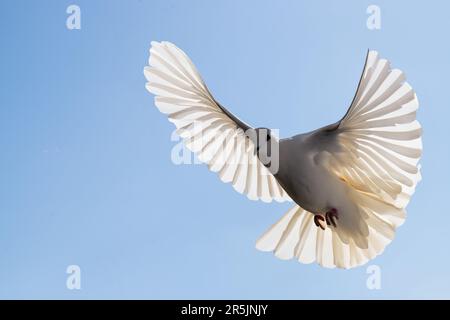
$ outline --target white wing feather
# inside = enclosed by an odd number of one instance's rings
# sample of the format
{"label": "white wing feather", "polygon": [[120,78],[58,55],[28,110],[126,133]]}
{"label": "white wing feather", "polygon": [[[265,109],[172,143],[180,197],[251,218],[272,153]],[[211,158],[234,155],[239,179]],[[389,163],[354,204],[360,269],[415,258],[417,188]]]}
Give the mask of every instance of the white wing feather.
{"label": "white wing feather", "polygon": [[220,179],[224,182],[232,184],[236,191],[247,195],[248,199],[270,202],[274,200],[281,202],[290,200],[290,198],[266,167],[261,164],[254,151],[253,142],[246,136],[241,128],[220,107],[209,91],[192,62],[184,52],[169,42],[152,42],[150,53],[149,66],[144,69],[144,73],[148,81],[146,88],[155,95],[155,104],[161,112],[168,115],[169,121],[173,122],[177,128],[177,132],[184,140],[186,147],[197,154],[198,159],[206,163],[211,171],[217,172]]}
{"label": "white wing feather", "polygon": [[356,188],[371,194],[375,197],[400,209],[405,208],[421,177],[418,162],[422,153],[421,127],[416,118],[416,111],[419,105],[416,95],[411,87],[405,80],[404,74],[399,70],[390,68],[390,63],[384,59],[380,59],[376,51],[370,51],[367,56],[366,63],[355,97],[347,113],[341,121],[337,130],[340,143],[345,152],[337,155],[333,171]]}

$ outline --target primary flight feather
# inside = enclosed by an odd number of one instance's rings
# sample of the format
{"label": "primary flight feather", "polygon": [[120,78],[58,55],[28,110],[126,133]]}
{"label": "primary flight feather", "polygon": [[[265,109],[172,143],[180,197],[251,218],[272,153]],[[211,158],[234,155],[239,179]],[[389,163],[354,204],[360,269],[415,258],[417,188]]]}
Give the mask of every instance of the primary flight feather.
{"label": "primary flight feather", "polygon": [[253,128],[234,115],[214,99],[192,62],[182,50],[168,42],[151,42],[149,65],[144,70],[148,90],[155,95],[155,106],[173,122],[188,148],[226,183],[231,183],[235,190],[253,200],[272,201],[294,201],[295,205],[258,240],[256,246],[260,250],[273,252],[280,259],[296,259],[303,263],[316,262],[325,267],[351,268],[365,263],[381,253],[394,237],[396,228],[404,222],[406,215],[405,209],[421,177],[418,162],[422,152],[421,127],[416,119],[417,97],[400,70],[391,68],[388,61],[380,58],[376,51],[368,51],[363,71],[353,100],[345,115],[340,121],[309,133],[301,134],[285,139],[279,139],[267,128]]}

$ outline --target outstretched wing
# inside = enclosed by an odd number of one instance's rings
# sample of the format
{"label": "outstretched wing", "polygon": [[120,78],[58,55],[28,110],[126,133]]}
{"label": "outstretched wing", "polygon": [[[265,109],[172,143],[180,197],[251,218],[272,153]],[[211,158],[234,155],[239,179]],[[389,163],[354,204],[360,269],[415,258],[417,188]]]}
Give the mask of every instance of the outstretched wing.
{"label": "outstretched wing", "polygon": [[422,152],[421,127],[416,118],[416,111],[418,107],[418,101],[415,93],[411,86],[407,83],[403,72],[397,69],[391,69],[389,61],[379,58],[377,51],[369,51],[367,55],[364,69],[354,98],[347,112],[336,128],[337,140],[344,152],[335,155],[332,168],[337,175],[357,189],[398,208],[405,208],[421,177],[418,162]]}
{"label": "outstretched wing", "polygon": [[247,195],[249,199],[269,202],[273,200],[280,201],[291,200],[287,194],[269,171],[259,160],[254,151],[254,143],[243,133],[250,127],[233,115],[216,101],[212,96],[194,65],[185,53],[174,45],[168,42],[152,42],[150,53],[149,65],[143,70],[148,82],[145,87],[155,95],[155,104],[162,113],[167,114],[169,119],[177,128],[177,132],[183,139],[187,148],[196,153],[198,159],[207,164],[210,171],[217,172],[222,182],[231,183],[237,192]]}

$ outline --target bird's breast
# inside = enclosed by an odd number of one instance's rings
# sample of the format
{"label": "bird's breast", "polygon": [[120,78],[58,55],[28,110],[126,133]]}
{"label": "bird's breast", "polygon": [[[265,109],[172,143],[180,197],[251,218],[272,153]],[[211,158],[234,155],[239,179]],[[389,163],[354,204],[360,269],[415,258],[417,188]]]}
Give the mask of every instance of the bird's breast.
{"label": "bird's breast", "polygon": [[278,172],[275,176],[279,183],[294,201],[304,209],[314,213],[319,213],[326,209],[327,203],[327,187],[329,176],[328,172],[315,161],[315,153],[296,141],[281,142],[279,150],[280,154],[279,168]]}

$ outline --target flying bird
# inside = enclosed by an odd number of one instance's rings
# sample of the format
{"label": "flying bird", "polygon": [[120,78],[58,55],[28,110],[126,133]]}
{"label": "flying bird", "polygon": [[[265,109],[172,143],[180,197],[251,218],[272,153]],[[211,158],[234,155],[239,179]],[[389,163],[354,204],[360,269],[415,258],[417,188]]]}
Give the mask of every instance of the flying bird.
{"label": "flying bird", "polygon": [[391,68],[389,61],[382,59],[376,51],[368,51],[361,77],[352,101],[345,115],[337,122],[310,132],[280,140],[270,129],[252,127],[234,115],[214,98],[193,63],[183,51],[170,42],[152,42],[148,67],[143,70],[147,81],[146,88],[155,95],[155,105],[176,127],[186,146],[224,182],[232,184],[235,190],[252,200],[273,201],[293,201],[295,205],[257,240],[257,249],[274,253],[280,259],[296,259],[302,263],[316,262],[325,267],[351,268],[362,265],[380,254],[394,237],[396,229],[407,218],[405,209],[421,178],[419,162],[422,150],[421,127],[416,118],[418,103],[416,95],[400,70]]}

